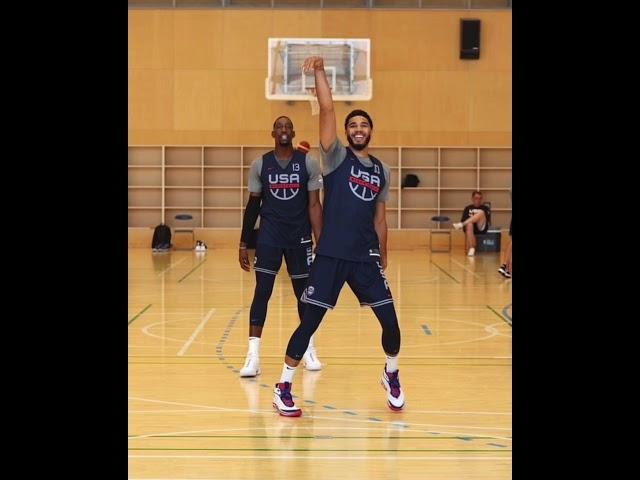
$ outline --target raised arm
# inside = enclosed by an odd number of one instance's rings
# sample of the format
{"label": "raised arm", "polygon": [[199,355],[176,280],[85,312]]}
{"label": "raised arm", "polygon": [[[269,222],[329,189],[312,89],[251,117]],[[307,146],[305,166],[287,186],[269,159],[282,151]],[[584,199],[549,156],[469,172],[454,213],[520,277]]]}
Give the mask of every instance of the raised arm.
{"label": "raised arm", "polygon": [[332,147],[337,137],[336,128],[336,119],[332,96],[324,68],[323,58],[318,56],[307,57],[303,65],[303,72],[307,73],[313,70],[315,75],[315,83],[316,93],[320,110],[319,114],[320,142],[324,150],[327,151]]}

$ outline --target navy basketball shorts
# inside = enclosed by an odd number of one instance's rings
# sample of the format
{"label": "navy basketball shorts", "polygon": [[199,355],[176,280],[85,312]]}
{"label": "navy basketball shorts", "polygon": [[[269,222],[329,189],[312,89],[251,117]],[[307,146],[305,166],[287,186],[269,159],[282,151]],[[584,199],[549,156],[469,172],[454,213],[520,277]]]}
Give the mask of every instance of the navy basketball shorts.
{"label": "navy basketball shorts", "polygon": [[293,279],[308,278],[311,264],[313,260],[312,244],[309,239],[309,242],[299,247],[291,248],[280,248],[262,244],[258,244],[256,248],[256,253],[254,261],[254,270],[268,274],[277,275],[281,265],[283,256],[284,256],[289,276]]}
{"label": "navy basketball shorts", "polygon": [[330,309],[334,308],[345,281],[359,300],[361,306],[369,306],[373,308],[389,303],[393,303],[393,298],[383,270],[379,262],[356,262],[320,255],[316,255],[312,265],[307,286],[301,298],[302,302],[311,304]]}

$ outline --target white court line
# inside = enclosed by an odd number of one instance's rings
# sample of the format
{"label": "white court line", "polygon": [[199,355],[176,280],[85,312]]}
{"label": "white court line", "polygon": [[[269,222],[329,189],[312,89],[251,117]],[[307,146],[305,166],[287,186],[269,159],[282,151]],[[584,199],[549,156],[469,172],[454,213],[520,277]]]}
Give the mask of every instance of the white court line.
{"label": "white court line", "polygon": [[181,263],[187,259],[187,257],[185,257],[180,260],[176,262],[171,264],[164,270],[157,275],[159,276],[163,275],[167,272],[172,269],[177,265]]}
{"label": "white court line", "polygon": [[[469,343],[488,339],[497,336],[508,336],[497,333],[468,340],[436,343],[434,346],[440,346],[451,345],[461,343]],[[323,352],[353,351],[354,346],[323,346]],[[149,336],[172,342],[180,342],[183,340],[170,337],[157,335],[145,332]],[[373,345],[371,346],[358,346],[359,351],[379,351],[380,345]],[[206,358],[217,358],[217,355],[182,355],[186,358],[195,358],[199,357]],[[409,345],[403,344],[402,349],[417,348],[424,348],[424,344],[411,344]],[[224,347],[233,347],[246,348],[246,344],[235,344],[225,343]],[[363,357],[354,356],[350,357],[342,355],[332,355],[332,357],[360,359]],[[225,354],[224,357],[245,357],[246,354]],[[409,358],[418,359],[430,358],[428,357],[419,356],[411,357],[402,355],[401,359],[407,359]],[[488,358],[505,358],[510,359],[513,357],[485,357]],[[194,343],[208,345],[210,343],[204,342],[196,342]],[[260,354],[261,358],[268,358],[269,356]],[[476,359],[482,357],[467,357]],[[445,357],[432,357],[435,358],[447,358]],[[462,357],[450,357],[453,358],[464,358]],[[281,354],[278,358],[282,358]]]}
{"label": "white court line", "polygon": [[[130,344],[129,343],[128,348],[162,348],[157,345],[134,345]],[[139,355],[139,357],[147,357],[147,355]],[[133,355],[128,355],[131,356]]]}
{"label": "white court line", "polygon": [[230,410],[232,411],[236,411],[236,409],[230,409],[222,407],[218,407],[205,405],[196,404],[180,402],[176,402],[160,400],[143,398],[139,397],[128,397],[128,400],[141,401],[153,403],[157,403],[164,404],[182,406],[197,407],[203,410],[226,411]]}
{"label": "white court line", "polygon": [[503,323],[505,322],[500,322],[493,324],[485,327],[485,331],[487,331],[487,333],[493,333],[494,335],[503,336],[510,338],[512,338],[512,335],[507,334],[499,332],[495,327],[497,326],[501,327],[506,324]]}
{"label": "white court line", "polygon": [[[150,324],[142,328],[142,331],[145,335],[167,341],[182,343],[182,339],[178,339],[164,335],[159,335],[149,332],[149,329],[158,325],[172,323],[187,321],[186,319],[171,321],[163,321]],[[496,332],[483,337],[479,337],[461,341],[445,342],[439,342],[435,345],[440,346],[464,343],[469,343],[488,339],[502,334]],[[351,351],[355,348],[352,346],[330,346],[323,347],[323,351],[335,352],[338,351]],[[379,345],[370,345],[357,347],[361,350],[379,351]],[[424,348],[424,343],[416,344],[403,344],[402,349],[417,348]],[[472,325],[477,325],[484,328],[485,324],[470,322],[459,320],[447,319],[446,321],[465,323]],[[225,343],[225,347],[235,347],[246,348],[246,344],[239,344]],[[195,357],[195,356],[186,355],[178,353],[178,356]],[[217,355],[205,356],[201,357],[217,358]],[[198,344],[206,344],[206,342],[194,342]],[[415,358],[428,358],[426,357],[412,357]],[[412,358],[404,356],[402,358]],[[340,356],[342,359],[347,357]],[[490,357],[493,358],[502,358],[500,357]],[[362,358],[360,357],[351,357],[354,358]],[[512,358],[510,357],[501,357],[504,358]],[[442,318],[440,321],[444,321]]]}
{"label": "white court line", "polygon": [[[274,410],[262,410],[236,409],[220,407],[201,405],[189,403],[168,401],[152,399],[147,399],[139,397],[128,397],[129,400],[147,401],[148,402],[182,406],[199,407],[223,413],[228,412],[260,413],[264,415],[274,415]],[[445,425],[426,423],[420,423],[410,422],[411,426],[424,427],[443,427],[469,429],[499,430],[510,431],[512,428],[484,426],[450,425]],[[209,430],[193,430],[195,431],[159,432],[128,437],[129,440],[145,438],[157,435],[172,435],[192,433],[201,433]],[[369,419],[341,418],[339,422],[371,423]],[[324,420],[335,422],[336,416],[332,417],[313,415],[306,415],[306,418]],[[455,435],[472,436],[479,435],[468,432],[461,432],[441,431],[438,433],[443,433]],[[483,433],[483,436],[489,437],[493,439],[498,439],[510,441],[510,438]],[[379,422],[383,425],[396,426],[397,421],[385,421]],[[336,409],[335,413],[342,413],[346,409]],[[414,429],[407,429],[402,431],[421,431]]]}
{"label": "white court line", "polygon": [[483,337],[479,337],[466,340],[445,342],[441,342],[436,345],[440,346],[469,343],[488,339],[498,335],[498,333],[494,328],[492,333],[486,330],[487,325],[480,323],[471,321],[451,319],[440,319],[440,321],[454,322],[466,324],[471,325],[476,325],[481,327],[485,329],[490,335]]}
{"label": "white court line", "polygon": [[[491,327],[491,331],[485,329],[494,325],[500,325],[500,322],[489,325],[473,321],[463,320],[435,318],[436,321],[454,322],[481,327],[490,335],[460,341],[440,342],[436,343],[437,347],[449,345],[469,343],[485,340],[498,336],[513,337],[501,333]],[[150,324],[142,328],[142,331],[145,335],[167,341],[180,342],[183,340],[161,335],[153,334],[148,330],[157,325],[182,322],[186,319],[179,319],[177,320],[166,320]],[[353,346],[330,346],[332,347],[323,347],[330,352],[344,350],[353,350]],[[423,343],[409,345],[403,344],[403,349],[414,348],[423,348]],[[247,344],[237,344],[225,343],[225,347],[236,347],[245,348]],[[378,350],[378,346],[373,345],[368,347],[359,347],[363,350]],[[509,356],[485,357],[491,359],[509,359],[513,358]],[[199,325],[192,336],[189,340],[193,341],[199,332],[198,329],[202,327]],[[416,320],[425,319],[434,320],[434,317],[428,316],[416,317]],[[207,358],[216,358],[218,355],[198,355],[198,357]],[[411,358],[417,358],[422,359],[431,357],[414,357],[402,356],[406,359]],[[184,346],[177,356],[184,356]],[[362,358],[360,357],[348,357],[340,355],[340,358]],[[194,358],[195,356],[186,355],[186,357]],[[433,358],[447,358],[445,357],[432,357]],[[208,321],[205,317],[204,323]],[[450,357],[454,359],[460,357]],[[474,359],[480,357],[470,357]],[[195,342],[201,344],[204,342]],[[226,355],[230,357],[235,355]]]}
{"label": "white court line", "polygon": [[[427,305],[396,305],[396,309],[406,309],[410,310],[415,309],[423,310],[430,309],[437,309],[451,311],[487,311],[486,305],[482,306],[461,307],[449,306]],[[354,305],[336,305],[343,310],[351,310],[359,312],[363,311],[363,308],[359,306],[359,303]],[[168,315],[171,314],[175,315],[183,313],[190,313],[192,310],[184,309],[179,310],[175,310],[164,312]],[[218,304],[218,309],[237,309],[238,304],[234,304],[222,305]],[[297,310],[297,306],[293,305],[283,305],[278,307],[279,309],[292,311]],[[153,295],[155,294],[142,294],[138,295],[132,294],[128,297],[144,297]],[[193,306],[188,308],[199,308],[201,303],[194,303]],[[181,299],[189,295],[189,293],[181,294]],[[199,299],[200,293],[194,293],[190,294],[194,296],[198,295]]]}
{"label": "white court line", "polygon": [[183,356],[192,343],[214,313],[215,313],[216,309],[212,308],[196,328],[189,339],[185,343],[181,349],[177,354],[177,356]]}
{"label": "white court line", "polygon": [[[484,426],[452,425],[446,425],[426,423],[420,423],[410,422],[411,426],[429,427],[429,429],[434,429],[434,427],[443,427],[492,430],[502,430],[510,432],[512,428]],[[128,437],[128,440],[134,440],[162,436],[171,436],[198,433],[204,433],[221,430],[204,429],[206,430],[197,430],[166,432],[159,432]],[[472,437],[479,436],[487,437],[487,439],[498,439],[507,441],[511,441],[511,438],[494,435],[483,432],[478,433],[445,431],[438,428],[438,433]],[[224,409],[226,411],[212,412],[213,413],[227,413],[227,411],[237,412],[258,413],[263,415],[276,416],[275,410]],[[424,433],[424,431],[413,428],[405,428],[400,426],[395,421],[388,421],[374,422],[382,426],[386,424],[385,431],[390,427],[397,427],[399,431],[407,432],[411,431]],[[369,419],[340,418],[339,422],[353,422],[370,424],[372,423]],[[330,417],[314,415],[303,415],[308,419],[329,420],[327,421],[336,422],[336,417]],[[339,426],[340,430],[350,429],[349,427]],[[335,410],[336,413],[341,413],[345,410]],[[331,430],[339,427],[327,427]],[[313,427],[317,429],[321,427],[317,426]],[[266,427],[258,428],[264,430]]]}
{"label": "white court line", "polygon": [[[495,415],[512,416],[512,413],[506,412],[478,412],[456,411],[441,411],[419,410],[413,410],[412,408],[411,413],[422,413],[438,415],[487,415],[491,416]],[[194,409],[179,409],[133,410],[128,410],[128,413],[141,414],[172,413],[191,413],[195,412],[206,413],[211,413],[209,410],[201,408],[196,408]],[[379,413],[388,413],[390,410],[376,409],[349,409],[349,411],[356,412]],[[258,412],[272,412],[272,410],[266,410],[258,410]],[[217,414],[217,411],[212,412]]]}
{"label": "white court line", "polygon": [[229,459],[258,459],[271,460],[275,459],[282,460],[298,460],[307,459],[330,460],[364,460],[368,461],[377,460],[396,460],[400,461],[409,460],[452,460],[459,461],[498,460],[512,460],[512,456],[499,456],[491,457],[479,455],[439,457],[441,456],[415,456],[409,457],[401,455],[391,456],[315,456],[297,455],[293,456],[287,455],[272,455],[268,456],[250,455],[128,455],[128,458],[145,459],[167,459],[171,458],[175,459],[179,458],[186,459],[208,459],[212,460]]}
{"label": "white court line", "polygon": [[144,410],[128,410],[128,414],[165,414],[170,413],[168,414],[179,413],[194,413],[194,412],[207,414],[212,413],[218,413],[218,411],[212,411],[207,409],[199,408],[194,409],[166,409]]}
{"label": "white court line", "polygon": [[157,338],[161,340],[170,341],[180,343],[184,340],[165,336],[161,335],[157,335],[152,333],[147,330],[158,325],[179,322],[188,321],[188,319],[181,319],[174,321],[162,321],[150,324],[142,328],[142,332],[146,335],[150,337]]}
{"label": "white court line", "polygon": [[[454,415],[499,415],[512,416],[512,413],[508,412],[484,412],[462,411],[442,411],[420,410],[414,410],[412,409],[408,412],[413,413],[425,413],[429,414]],[[359,412],[382,413],[387,413],[390,411],[387,409],[350,409],[347,411]]]}
{"label": "white court line", "polygon": [[[166,320],[153,323],[141,328],[142,333],[150,337],[157,338],[161,340],[171,341],[180,343],[184,340],[165,336],[163,335],[157,335],[150,332],[149,330],[154,327],[160,325],[167,325],[177,323],[185,322],[189,321],[194,318],[198,318],[198,315],[189,315],[186,317],[180,318],[176,320]],[[179,312],[173,312],[177,315],[184,315],[183,313]],[[157,345],[152,345],[148,347],[157,347]],[[174,329],[181,328],[183,327],[177,327]],[[169,315],[168,313],[165,315]]]}
{"label": "white court line", "polygon": [[[277,434],[281,429],[281,427],[275,426],[261,426],[259,427],[227,428],[216,429],[198,430],[183,432],[175,432],[178,433],[199,433],[222,432],[267,431],[274,430]],[[381,425],[376,427],[347,427],[341,426],[339,431],[348,430],[359,430],[377,432],[386,432],[389,430],[388,426]],[[306,425],[299,427],[304,430],[309,429],[314,431],[319,430],[335,430],[336,426],[319,426],[315,425],[311,426]],[[148,434],[145,438],[152,438],[173,435],[170,433],[156,433],[152,434]],[[422,430],[402,429],[403,432],[415,432],[424,433]],[[140,438],[138,435],[133,437],[128,437],[129,440]],[[270,413],[274,413],[272,410]]]}
{"label": "white court line", "polygon": [[[429,360],[438,359],[459,359],[466,360],[470,359],[477,360],[512,360],[512,356],[469,356],[465,357],[461,356],[413,356],[403,355],[402,359],[420,360],[425,359]],[[356,359],[360,360],[375,359],[379,359],[379,357],[346,356],[341,355],[339,356],[333,356],[330,358],[337,358],[340,360],[348,359],[346,360]],[[197,354],[195,355],[186,355],[183,357],[195,359],[195,358],[212,359],[217,358],[217,354],[205,355]],[[245,358],[246,352],[245,353],[233,354],[225,354],[225,358]],[[266,355],[261,353],[260,358],[273,358],[282,359],[282,354],[270,355]],[[128,357],[135,358],[146,358],[150,355],[128,355]],[[172,356],[164,356],[159,354],[154,357],[173,358]],[[159,348],[156,344],[148,347]],[[424,366],[430,366],[433,364],[424,364]],[[147,346],[141,346],[146,348]]]}
{"label": "white court line", "polygon": [[476,277],[476,278],[481,279],[481,277],[473,271],[469,269],[464,265],[456,261],[455,259],[451,258],[451,261],[470,273]]}

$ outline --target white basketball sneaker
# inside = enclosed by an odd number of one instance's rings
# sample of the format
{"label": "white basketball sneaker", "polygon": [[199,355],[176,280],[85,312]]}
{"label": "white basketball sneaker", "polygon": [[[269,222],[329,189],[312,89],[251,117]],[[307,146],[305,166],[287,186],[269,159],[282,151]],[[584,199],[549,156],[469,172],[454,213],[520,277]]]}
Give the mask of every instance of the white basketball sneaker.
{"label": "white basketball sneaker", "polygon": [[314,347],[309,347],[303,356],[302,360],[304,364],[304,368],[311,371],[318,371],[322,369],[322,364],[319,360],[317,356],[316,351]]}
{"label": "white basketball sneaker", "polygon": [[292,398],[291,389],[292,384],[288,382],[280,383],[275,385],[274,392],[273,407],[278,411],[280,415],[290,417],[298,417],[302,415],[302,410],[296,406]]}
{"label": "white basketball sneaker", "polygon": [[387,372],[385,364],[381,381],[381,384],[387,393],[387,401],[389,408],[393,411],[399,411],[403,409],[405,402],[404,395],[401,388],[399,380],[399,370],[395,372]]}
{"label": "white basketball sneaker", "polygon": [[259,356],[250,352],[247,355],[244,365],[240,371],[240,377],[254,377],[260,374],[260,367]]}

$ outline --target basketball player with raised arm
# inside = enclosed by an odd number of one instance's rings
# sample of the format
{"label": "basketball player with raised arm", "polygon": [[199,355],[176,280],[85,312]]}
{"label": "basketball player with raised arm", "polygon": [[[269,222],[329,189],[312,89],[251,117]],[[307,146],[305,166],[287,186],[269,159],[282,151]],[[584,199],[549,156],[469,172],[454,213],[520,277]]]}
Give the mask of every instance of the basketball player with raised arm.
{"label": "basketball player with raised arm", "polygon": [[364,110],[354,110],[346,116],[344,127],[349,146],[345,147],[337,137],[336,120],[332,96],[321,57],[308,57],[303,64],[303,72],[314,71],[319,113],[320,147],[322,160],[324,197],[322,234],[319,240],[308,283],[301,300],[307,304],[302,321],[289,340],[280,382],[275,385],[273,405],[282,416],[300,416],[302,411],[293,401],[291,389],[294,374],[314,333],[328,309],[333,309],[345,281],[363,306],[370,306],[382,326],[382,347],[387,357],[380,382],[386,391],[386,401],[391,410],[400,411],[406,402],[399,381],[398,358],[401,336],[392,296],[384,272],[387,265],[387,228],[385,203],[390,187],[390,168],[367,151],[374,122]]}

